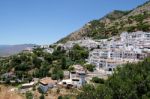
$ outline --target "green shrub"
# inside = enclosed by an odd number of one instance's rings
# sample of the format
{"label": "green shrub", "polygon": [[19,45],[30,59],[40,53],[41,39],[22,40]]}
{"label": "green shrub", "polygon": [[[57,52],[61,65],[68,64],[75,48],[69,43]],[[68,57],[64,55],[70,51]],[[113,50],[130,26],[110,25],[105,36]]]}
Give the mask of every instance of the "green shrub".
{"label": "green shrub", "polygon": [[27,92],[26,93],[26,99],[33,99],[33,94],[29,91]]}
{"label": "green shrub", "polygon": [[92,82],[97,83],[104,84],[104,79],[102,79],[97,77],[93,77],[92,80]]}

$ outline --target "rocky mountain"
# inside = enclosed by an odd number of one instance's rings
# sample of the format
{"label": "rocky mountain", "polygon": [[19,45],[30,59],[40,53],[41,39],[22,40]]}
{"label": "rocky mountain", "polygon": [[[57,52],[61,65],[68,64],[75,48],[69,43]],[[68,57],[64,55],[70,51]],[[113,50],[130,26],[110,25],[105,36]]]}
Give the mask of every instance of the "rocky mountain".
{"label": "rocky mountain", "polygon": [[57,43],[63,43],[69,40],[76,40],[80,39],[84,37],[89,37],[93,39],[101,39],[110,37],[115,35],[119,35],[120,33],[124,31],[133,32],[138,30],[145,31],[150,31],[150,1],[148,1],[143,4],[129,11],[122,11],[116,10],[108,14],[102,18],[99,18],[101,19],[91,21],[84,25],[83,27],[76,31],[72,33],[66,37],[58,41]]}
{"label": "rocky mountain", "polygon": [[24,44],[20,45],[0,45],[0,56],[7,56],[19,53],[20,52],[27,48],[30,48],[35,46],[35,44]]}

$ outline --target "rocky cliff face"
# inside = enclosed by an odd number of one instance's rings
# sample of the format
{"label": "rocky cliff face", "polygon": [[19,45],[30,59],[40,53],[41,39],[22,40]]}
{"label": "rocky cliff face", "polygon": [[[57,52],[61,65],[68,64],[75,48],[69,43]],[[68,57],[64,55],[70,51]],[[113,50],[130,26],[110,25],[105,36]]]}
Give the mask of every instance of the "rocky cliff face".
{"label": "rocky cliff face", "polygon": [[98,39],[107,38],[111,36],[117,35],[124,31],[126,31],[130,32],[139,30],[146,31],[150,31],[150,1],[149,1],[145,3],[144,4],[137,7],[136,8],[129,11],[122,11],[116,10],[108,14],[102,18],[97,20],[92,20],[94,21],[89,22],[83,26],[83,27],[76,31],[72,33],[66,37],[58,41],[60,44],[60,42],[63,43],[69,40],[76,40],[80,39],[84,37],[89,37],[94,39]]}

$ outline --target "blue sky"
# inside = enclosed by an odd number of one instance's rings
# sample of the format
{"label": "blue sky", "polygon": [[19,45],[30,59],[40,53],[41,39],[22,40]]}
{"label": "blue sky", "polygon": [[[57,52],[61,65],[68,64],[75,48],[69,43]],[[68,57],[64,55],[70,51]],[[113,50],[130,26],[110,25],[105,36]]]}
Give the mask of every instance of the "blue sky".
{"label": "blue sky", "polygon": [[114,10],[128,10],[132,9],[141,4],[142,4],[148,0],[0,0],[0,44],[26,44],[30,43],[35,44],[50,44],[57,41],[58,40],[63,37],[80,28],[86,23],[94,19],[98,19],[102,17],[108,13]]}

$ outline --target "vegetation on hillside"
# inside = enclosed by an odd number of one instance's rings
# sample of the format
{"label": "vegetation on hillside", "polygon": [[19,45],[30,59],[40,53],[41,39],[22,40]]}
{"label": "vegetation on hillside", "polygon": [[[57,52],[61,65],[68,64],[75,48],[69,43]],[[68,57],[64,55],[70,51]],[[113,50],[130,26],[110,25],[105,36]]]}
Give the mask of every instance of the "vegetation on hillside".
{"label": "vegetation on hillside", "polygon": [[80,47],[79,45],[75,45],[69,52],[67,52],[60,47],[61,46],[56,47],[53,53],[52,54],[42,51],[45,49],[41,48],[35,48],[33,51],[33,53],[24,52],[5,58],[1,58],[0,61],[0,74],[3,75],[13,72],[15,76],[13,77],[15,78],[5,76],[1,76],[0,79],[8,82],[8,84],[10,80],[22,79],[26,82],[27,81],[31,81],[33,77],[40,78],[50,76],[54,79],[59,80],[57,79],[62,79],[64,75],[63,74],[63,70],[70,70],[69,66],[73,66],[72,65],[77,63],[79,64],[83,64],[88,56],[88,51],[84,48]]}
{"label": "vegetation on hillside", "polygon": [[144,62],[134,63],[128,63],[124,65],[124,66],[117,69],[114,74],[110,77],[104,82],[101,80],[97,78],[93,78],[92,81],[94,81],[96,83],[100,83],[96,86],[90,85],[86,85],[82,88],[82,92],[77,96],[77,99],[149,99],[150,97],[150,62],[150,58],[148,58],[143,61]]}
{"label": "vegetation on hillside", "polygon": [[68,41],[69,40],[76,40],[80,39],[84,37],[89,37],[95,39],[103,39],[108,38],[112,36],[118,35],[122,32],[126,31],[130,32],[139,31],[150,31],[150,21],[149,23],[150,17],[150,3],[149,1],[141,5],[134,9],[129,11],[122,11],[116,10],[108,14],[102,18],[97,20],[90,21],[89,23],[84,26],[79,30],[62,39],[59,41],[57,42],[61,42],[63,43]]}

